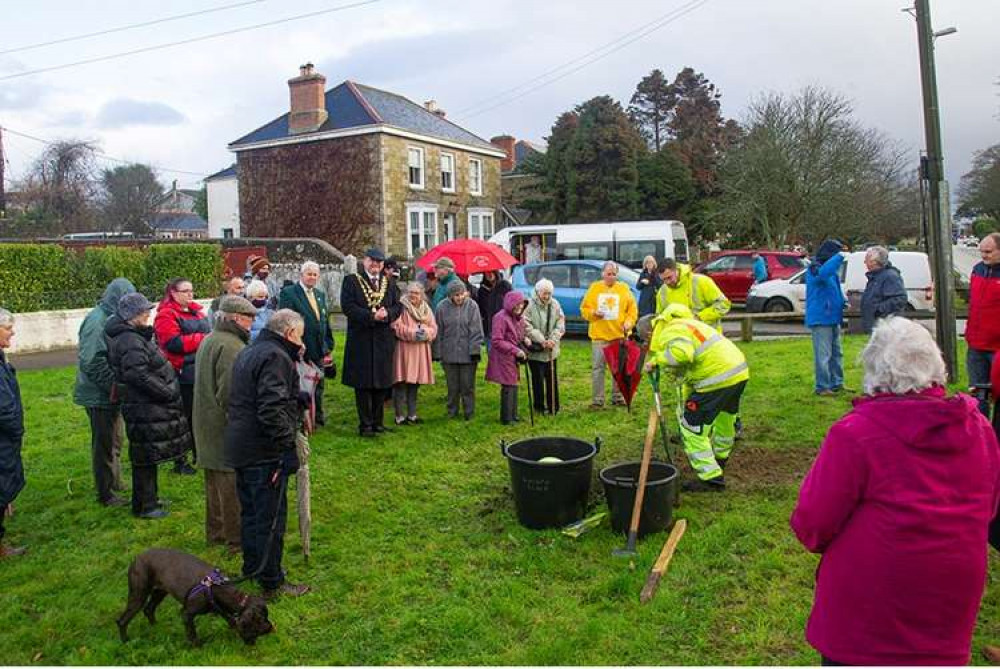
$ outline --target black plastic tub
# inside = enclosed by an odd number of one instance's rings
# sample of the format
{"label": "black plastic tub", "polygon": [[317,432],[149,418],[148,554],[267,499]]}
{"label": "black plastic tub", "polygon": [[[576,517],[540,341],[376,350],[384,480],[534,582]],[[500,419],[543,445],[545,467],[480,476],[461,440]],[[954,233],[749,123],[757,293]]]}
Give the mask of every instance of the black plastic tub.
{"label": "black plastic tub", "polygon": [[[584,518],[593,472],[593,460],[600,448],[600,439],[590,443],[579,439],[563,437],[535,437],[507,444],[501,440],[501,451],[508,461],[518,521],[527,528],[536,529],[561,527]],[[538,461],[547,457],[559,458],[562,462],[542,463]]]}
{"label": "black plastic tub", "polygon": [[[680,474],[675,466],[656,460],[650,462],[638,529],[638,537],[667,530],[672,524],[672,515]],[[609,509],[612,529],[616,532],[627,534],[631,519],[641,464],[638,460],[610,466],[601,470],[600,477]]]}

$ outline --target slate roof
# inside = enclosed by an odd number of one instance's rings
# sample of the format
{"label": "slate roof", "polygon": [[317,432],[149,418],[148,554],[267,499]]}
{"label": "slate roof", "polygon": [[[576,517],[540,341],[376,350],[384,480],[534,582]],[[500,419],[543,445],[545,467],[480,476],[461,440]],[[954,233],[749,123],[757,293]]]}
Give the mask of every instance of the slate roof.
{"label": "slate roof", "polygon": [[233,177],[237,176],[237,167],[236,163],[234,163],[226,168],[204,178],[203,181]]}
{"label": "slate roof", "polygon": [[[496,147],[484,139],[433,113],[403,96],[349,81],[346,81],[326,91],[325,102],[328,118],[316,133],[368,126],[384,125],[441,139],[496,151]],[[288,130],[288,112],[231,143],[229,148],[238,148],[246,145],[290,137]],[[296,136],[308,136],[308,132]]]}
{"label": "slate roof", "polygon": [[164,212],[155,214],[149,225],[155,230],[179,231],[188,230],[208,230],[208,224],[199,216],[195,214],[185,213]]}

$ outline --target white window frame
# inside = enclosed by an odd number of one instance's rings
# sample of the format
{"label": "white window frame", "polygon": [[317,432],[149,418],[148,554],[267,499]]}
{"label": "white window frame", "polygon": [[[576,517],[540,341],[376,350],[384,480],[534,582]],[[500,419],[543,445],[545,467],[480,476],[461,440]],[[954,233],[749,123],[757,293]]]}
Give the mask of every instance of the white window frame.
{"label": "white window frame", "polygon": [[482,195],[484,186],[483,160],[476,158],[469,158],[469,191],[471,195]]}
{"label": "white window frame", "polygon": [[[453,213],[444,213],[440,215],[441,231],[442,241],[451,241],[456,238],[457,228],[457,215]],[[446,222],[450,219],[451,223],[450,228]]]}
{"label": "white window frame", "polygon": [[[406,208],[406,235],[408,256],[413,258],[415,250],[422,247],[425,251],[438,244],[438,206],[424,203],[407,203]],[[419,237],[420,245],[415,247],[413,243],[414,233]],[[414,229],[412,219],[414,214],[418,215],[416,229]],[[432,216],[432,220],[428,222],[428,215]]]}
{"label": "white window frame", "polygon": [[[495,232],[495,213],[493,209],[485,208],[469,208],[467,215],[467,237],[470,239],[478,239],[483,241],[487,241],[492,237]],[[489,221],[488,230],[484,225],[485,220]]]}
{"label": "white window frame", "polygon": [[[408,146],[407,157],[407,176],[410,189],[421,190],[425,189],[426,175],[425,151],[422,147]],[[418,166],[412,165],[414,153],[419,156],[419,182],[413,182],[410,170]]]}
{"label": "white window frame", "polygon": [[[456,172],[455,168],[456,164],[456,158],[454,153],[444,152],[440,152],[440,172],[442,176],[441,181],[441,191],[445,193],[456,193]],[[446,188],[443,182],[443,175],[446,173],[450,174],[451,186]],[[444,164],[446,158],[450,160],[450,170],[445,171]]]}

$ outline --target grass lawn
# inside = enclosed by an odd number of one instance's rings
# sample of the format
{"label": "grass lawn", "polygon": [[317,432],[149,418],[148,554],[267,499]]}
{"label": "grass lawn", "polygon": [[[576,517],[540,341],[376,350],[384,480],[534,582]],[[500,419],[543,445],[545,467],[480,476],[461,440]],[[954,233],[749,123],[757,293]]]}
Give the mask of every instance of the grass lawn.
{"label": "grass lawn", "polygon": [[[610,552],[624,543],[606,524],[577,539],[524,529],[515,520],[507,467],[497,443],[533,435],[600,436],[605,444],[596,461],[592,500],[596,511],[605,508],[595,471],[611,463],[638,458],[651,396],[643,387],[631,416],[622,409],[589,412],[589,345],[580,340],[566,343],[562,365],[563,412],[557,417],[536,417],[536,426],[502,427],[498,419],[499,387],[479,382],[477,419],[470,423],[445,419],[443,374],[435,387],[421,389],[420,408],[426,423],[371,442],[356,438],[353,394],[338,384],[327,390],[329,424],[313,437],[313,557],[303,562],[294,514],[290,516],[284,563],[291,580],[310,583],[315,592],[270,606],[277,632],[246,648],[218,616],[198,619],[203,648],[188,647],[174,599],[165,600],[154,628],[140,615],[131,623],[129,644],[119,643],[115,621],[126,603],[126,568],[134,555],[151,546],[181,548],[238,575],[240,561],[204,544],[202,478],[160,473],[161,495],[172,501],[170,518],[152,522],[133,519],[127,509],[104,509],[94,503],[89,461],[89,433],[84,411],[71,403],[73,368],[24,373],[19,377],[28,413],[24,457],[28,480],[8,528],[11,542],[30,546],[26,557],[0,562],[0,656],[2,664],[810,664],[819,660],[803,639],[817,558],[799,547],[787,524],[800,482],[828,426],[848,409],[848,399],[813,397],[810,343],[802,339],[744,344],[753,374],[744,400],[745,433],[726,472],[731,488],[723,495],[686,495],[675,516],[688,519],[688,530],[652,604],[640,606],[637,595],[666,535],[643,539],[634,569]],[[993,569],[975,638],[974,662],[983,643],[1000,641],[1000,590]],[[864,340],[849,336],[845,353],[848,386],[860,387],[857,357]]]}

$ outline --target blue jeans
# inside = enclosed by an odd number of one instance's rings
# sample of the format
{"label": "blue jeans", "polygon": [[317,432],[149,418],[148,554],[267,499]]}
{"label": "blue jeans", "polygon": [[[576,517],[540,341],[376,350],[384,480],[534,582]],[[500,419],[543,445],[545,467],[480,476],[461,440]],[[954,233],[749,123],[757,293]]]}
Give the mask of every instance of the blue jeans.
{"label": "blue jeans", "polygon": [[[243,558],[242,575],[254,574],[264,560],[265,566],[256,578],[262,588],[271,589],[279,587],[284,581],[284,573],[281,566],[287,517],[287,502],[281,486],[281,473],[272,484],[273,474],[280,469],[280,464],[276,462],[263,465],[240,468],[236,470],[238,495],[241,507],[241,539]],[[268,543],[276,513],[278,518],[274,537],[268,550]]]}
{"label": "blue jeans", "polygon": [[[974,349],[970,347],[967,351],[966,363],[970,386],[989,385],[994,352]],[[990,401],[981,393],[976,393],[979,398],[979,410],[988,417],[990,416]],[[991,394],[997,393],[1000,389],[992,389]]]}
{"label": "blue jeans", "polygon": [[840,325],[831,325],[827,326],[811,326],[814,357],[815,383],[815,391],[836,390],[843,387],[842,352],[841,351]]}

